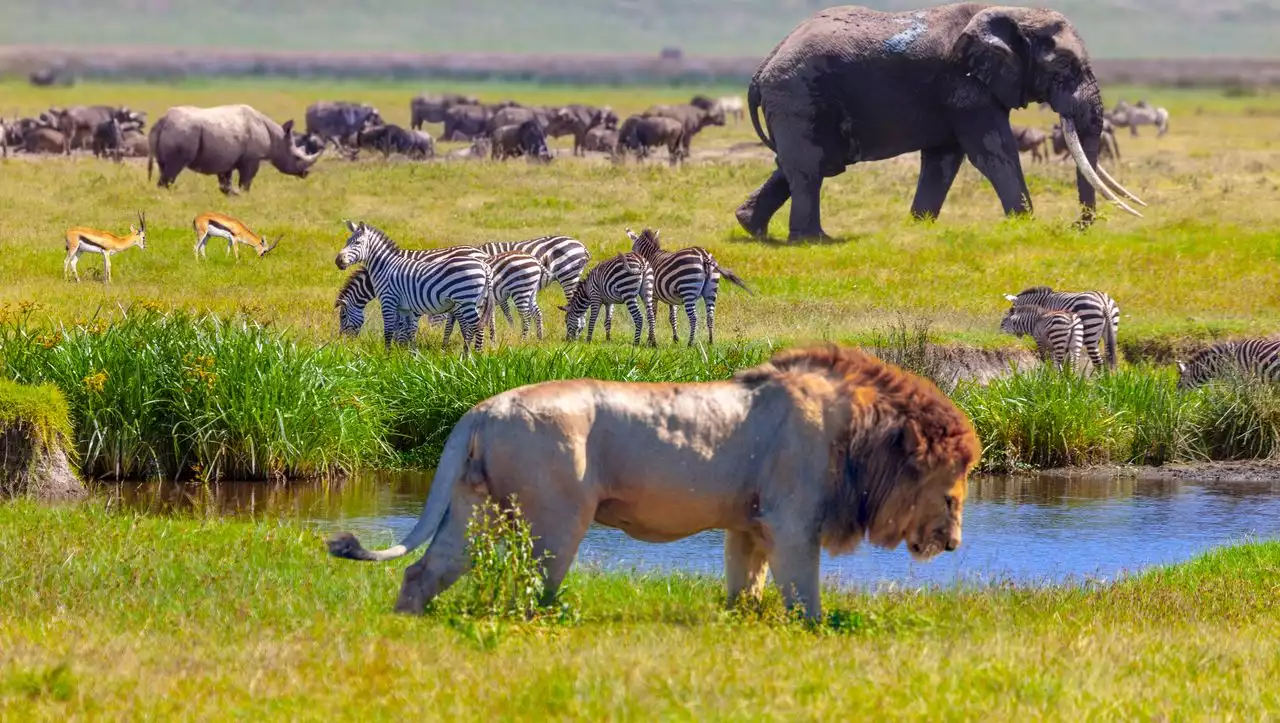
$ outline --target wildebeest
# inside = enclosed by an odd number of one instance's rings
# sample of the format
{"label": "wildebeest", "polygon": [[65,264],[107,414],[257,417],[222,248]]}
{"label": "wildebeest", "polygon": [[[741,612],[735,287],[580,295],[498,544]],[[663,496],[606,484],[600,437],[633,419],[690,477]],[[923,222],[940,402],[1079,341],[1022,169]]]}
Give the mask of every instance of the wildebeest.
{"label": "wildebeest", "polygon": [[56,126],[65,138],[64,153],[68,154],[74,149],[92,148],[94,135],[99,127],[106,121],[114,119],[121,123],[137,122],[140,128],[145,124],[145,113],[132,111],[126,107],[116,107],[103,105],[74,106],[63,109],[51,108],[47,113],[49,117],[56,120]]}
{"label": "wildebeest", "polygon": [[488,134],[488,123],[493,114],[492,110],[487,106],[476,104],[456,105],[449,108],[445,111],[444,128],[441,139],[445,141],[468,141]]}
{"label": "wildebeest", "polygon": [[434,156],[434,142],[430,135],[423,131],[405,129],[393,123],[361,131],[357,136],[357,146],[361,149],[368,148],[381,151],[385,158],[393,153],[402,154],[413,159],[426,159]]}
{"label": "wildebeest", "polygon": [[360,131],[383,125],[383,121],[377,109],[370,105],[344,101],[319,101],[307,107],[305,114],[306,133],[316,135],[326,140],[333,140],[342,145],[349,144]]}
{"label": "wildebeest", "polygon": [[670,165],[674,166],[685,156],[684,125],[675,119],[659,116],[631,116],[622,125],[618,132],[616,160],[620,160],[626,152],[630,151],[640,158],[646,158],[651,148],[664,145],[668,148]]}
{"label": "wildebeest", "polygon": [[705,127],[713,125],[723,126],[725,122],[723,111],[715,108],[707,110],[691,105],[654,105],[644,112],[644,116],[669,118],[678,121],[683,126],[682,143],[683,154],[686,158],[690,156],[690,148],[692,137]]}
{"label": "wildebeest", "polygon": [[1136,137],[1138,133],[1137,126],[1142,125],[1153,125],[1157,130],[1157,137],[1167,134],[1168,128],[1169,114],[1165,108],[1152,106],[1144,99],[1133,105],[1121,99],[1114,110],[1108,115],[1108,119],[1117,127],[1129,127],[1132,136]]}
{"label": "wildebeest", "polygon": [[585,135],[583,147],[585,151],[591,151],[608,153],[613,154],[616,149],[618,138],[618,131],[600,127],[596,127],[589,129]]}
{"label": "wildebeest", "polygon": [[122,132],[120,124],[114,117],[102,122],[95,130],[92,145],[95,157],[109,156],[118,162],[122,160],[121,148]]}
{"label": "wildebeest", "polygon": [[53,128],[41,125],[24,134],[22,141],[23,150],[28,153],[59,153],[63,152],[66,142],[65,136],[59,131]]}
{"label": "wildebeest", "polygon": [[324,151],[309,154],[295,146],[292,119],[282,126],[249,105],[228,105],[209,108],[181,106],[171,108],[155,123],[149,135],[148,179],[151,175],[153,160],[160,166],[159,187],[170,187],[182,170],[189,168],[194,172],[217,176],[220,190],[225,194],[232,194],[232,172],[238,172],[240,189],[247,192],[263,161],[269,161],[279,172],[303,178]]}
{"label": "wildebeest", "polygon": [[418,131],[426,123],[444,123],[445,115],[449,108],[459,105],[479,105],[480,101],[476,97],[462,94],[442,94],[436,95],[422,94],[413,98],[410,103],[411,115],[411,128]]}
{"label": "wildebeest", "polygon": [[69,86],[74,85],[75,79],[73,74],[65,69],[55,68],[44,68],[30,73],[29,77],[29,81],[32,86],[40,87],[61,86]]}
{"label": "wildebeest", "polygon": [[544,108],[538,108],[519,106],[513,106],[495,110],[487,125],[490,135],[499,128],[510,125],[520,125],[529,120],[536,120],[542,129],[546,130],[554,113]]}
{"label": "wildebeest", "polygon": [[1015,126],[1011,126],[1014,138],[1020,153],[1029,151],[1032,155],[1033,162],[1040,162],[1049,160],[1047,147],[1048,135],[1043,131],[1037,128]]}
{"label": "wildebeest", "polygon": [[[1120,153],[1114,127],[1109,119],[1103,118],[1103,129],[1100,136],[1099,158],[1120,160]],[[1061,125],[1056,123],[1052,128],[1050,136],[1053,152],[1061,161],[1065,161],[1069,156],[1069,151]]]}
{"label": "wildebeest", "polygon": [[595,127],[616,128],[617,116],[609,107],[599,108],[578,104],[572,104],[561,107],[553,114],[545,130],[548,136],[557,137],[568,135],[574,135],[574,155],[582,155],[587,150],[585,146],[587,132]]}
{"label": "wildebeest", "polygon": [[496,160],[504,160],[512,157],[527,156],[530,161],[549,162],[552,157],[546,141],[546,136],[540,123],[533,117],[517,125],[506,125],[495,130],[492,135],[492,157]]}
{"label": "wildebeest", "polygon": [[450,160],[485,160],[490,157],[492,144],[491,139],[487,137],[477,137],[469,147],[454,150],[448,153],[446,158]]}
{"label": "wildebeest", "polygon": [[147,135],[138,130],[123,130],[120,145],[121,154],[125,157],[134,158],[144,158],[148,156],[149,152],[149,145]]}

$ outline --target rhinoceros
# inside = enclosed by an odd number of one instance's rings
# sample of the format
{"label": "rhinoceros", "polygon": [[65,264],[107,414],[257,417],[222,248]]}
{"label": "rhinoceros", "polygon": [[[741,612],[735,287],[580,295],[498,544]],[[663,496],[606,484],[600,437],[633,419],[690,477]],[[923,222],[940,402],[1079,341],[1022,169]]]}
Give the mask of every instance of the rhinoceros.
{"label": "rhinoceros", "polygon": [[238,172],[240,189],[247,192],[263,161],[268,161],[282,173],[304,178],[323,152],[308,153],[295,145],[292,119],[282,126],[249,105],[229,105],[206,108],[182,106],[170,108],[154,125],[149,134],[148,180],[151,176],[153,162],[160,166],[159,187],[170,187],[181,171],[188,168],[195,172],[217,176],[220,190],[231,196],[232,171]]}

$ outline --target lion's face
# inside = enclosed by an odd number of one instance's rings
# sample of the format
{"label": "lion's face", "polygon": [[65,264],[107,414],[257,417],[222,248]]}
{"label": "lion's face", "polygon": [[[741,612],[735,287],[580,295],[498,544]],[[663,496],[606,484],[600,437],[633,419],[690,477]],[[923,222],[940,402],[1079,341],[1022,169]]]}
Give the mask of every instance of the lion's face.
{"label": "lion's face", "polygon": [[967,471],[956,472],[953,468],[921,476],[914,484],[898,484],[880,509],[869,530],[869,537],[873,544],[891,549],[904,542],[913,558],[920,561],[927,560],[944,551],[953,551],[960,545],[964,502],[967,489]]}
{"label": "lion's face", "polygon": [[912,519],[906,531],[905,540],[909,552],[915,560],[927,560],[944,551],[954,551],[961,544],[963,509],[967,488],[967,480],[963,475],[957,480],[950,473],[932,485],[928,480],[922,485],[912,512]]}

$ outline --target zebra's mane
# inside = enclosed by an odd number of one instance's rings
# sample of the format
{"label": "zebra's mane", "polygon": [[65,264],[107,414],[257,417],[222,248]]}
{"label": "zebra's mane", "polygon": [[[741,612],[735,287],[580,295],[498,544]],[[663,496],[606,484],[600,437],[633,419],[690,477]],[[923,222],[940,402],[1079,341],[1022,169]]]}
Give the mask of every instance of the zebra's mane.
{"label": "zebra's mane", "polygon": [[1017,294],[1017,296],[1021,296],[1029,294],[1046,293],[1053,293],[1053,289],[1048,286],[1040,285],[1042,286],[1035,286],[1025,289]]}
{"label": "zebra's mane", "polygon": [[1235,350],[1240,342],[1237,341],[1222,341],[1205,348],[1201,349],[1193,354],[1185,363],[1189,366],[1196,366],[1214,363],[1221,357],[1231,355]]}
{"label": "zebra's mane", "polygon": [[361,223],[361,233],[366,236],[366,242],[376,246],[380,246],[390,251],[395,252],[401,251],[400,247],[387,234],[377,227]]}
{"label": "zebra's mane", "polygon": [[346,278],[343,284],[340,288],[335,303],[335,307],[339,307],[349,303],[353,300],[352,298],[357,292],[357,286],[365,284],[367,272],[362,268],[358,268]]}

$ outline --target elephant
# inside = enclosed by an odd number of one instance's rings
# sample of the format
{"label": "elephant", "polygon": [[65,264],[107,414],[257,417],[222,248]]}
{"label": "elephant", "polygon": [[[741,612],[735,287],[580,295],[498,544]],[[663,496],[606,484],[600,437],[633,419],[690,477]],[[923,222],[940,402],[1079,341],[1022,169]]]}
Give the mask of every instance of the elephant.
{"label": "elephant", "polygon": [[[827,238],[820,221],[820,193],[823,180],[843,173],[848,165],[920,151],[920,173],[911,212],[916,218],[936,218],[965,157],[993,184],[1006,215],[1031,213],[1032,207],[1009,120],[1010,110],[1045,100],[1060,115],[1071,154],[1076,163],[1082,228],[1095,220],[1096,192],[1140,217],[1119,195],[1145,206],[1096,164],[1104,111],[1100,91],[1082,40],[1066,17],[1052,10],[961,3],[910,12],[888,13],[855,6],[834,7],[817,13],[795,28],[760,65],[748,87],[748,109],[756,134],[776,155],[777,170],[735,211],[737,220],[751,236],[765,237],[771,217],[790,199],[790,239]],[[770,133],[764,132],[758,113],[762,110]]]}
{"label": "elephant", "polygon": [[1042,162],[1048,160],[1048,153],[1046,146],[1049,136],[1043,131],[1036,128],[1015,126],[1011,127],[1019,152],[1031,151],[1033,162]]}
{"label": "elephant", "polygon": [[238,172],[240,189],[247,193],[262,161],[267,160],[280,172],[302,178],[307,176],[311,167],[323,153],[323,149],[311,155],[296,146],[292,119],[282,126],[249,105],[228,105],[208,108],[178,106],[171,108],[155,123],[149,134],[148,180],[151,176],[153,162],[160,166],[159,187],[169,188],[181,171],[188,168],[195,172],[217,176],[220,190],[227,195],[233,195],[232,172]]}
{"label": "elephant", "polygon": [[445,112],[444,127],[441,139],[445,141],[468,141],[480,136],[488,135],[488,124],[493,115],[493,111],[487,106],[476,104],[470,105],[458,105],[451,107]]}
{"label": "elephant", "polygon": [[445,114],[451,107],[459,105],[477,105],[481,102],[476,97],[462,94],[449,94],[433,95],[423,94],[413,98],[410,103],[411,113],[411,129],[420,130],[425,123],[443,123],[445,119]]}

